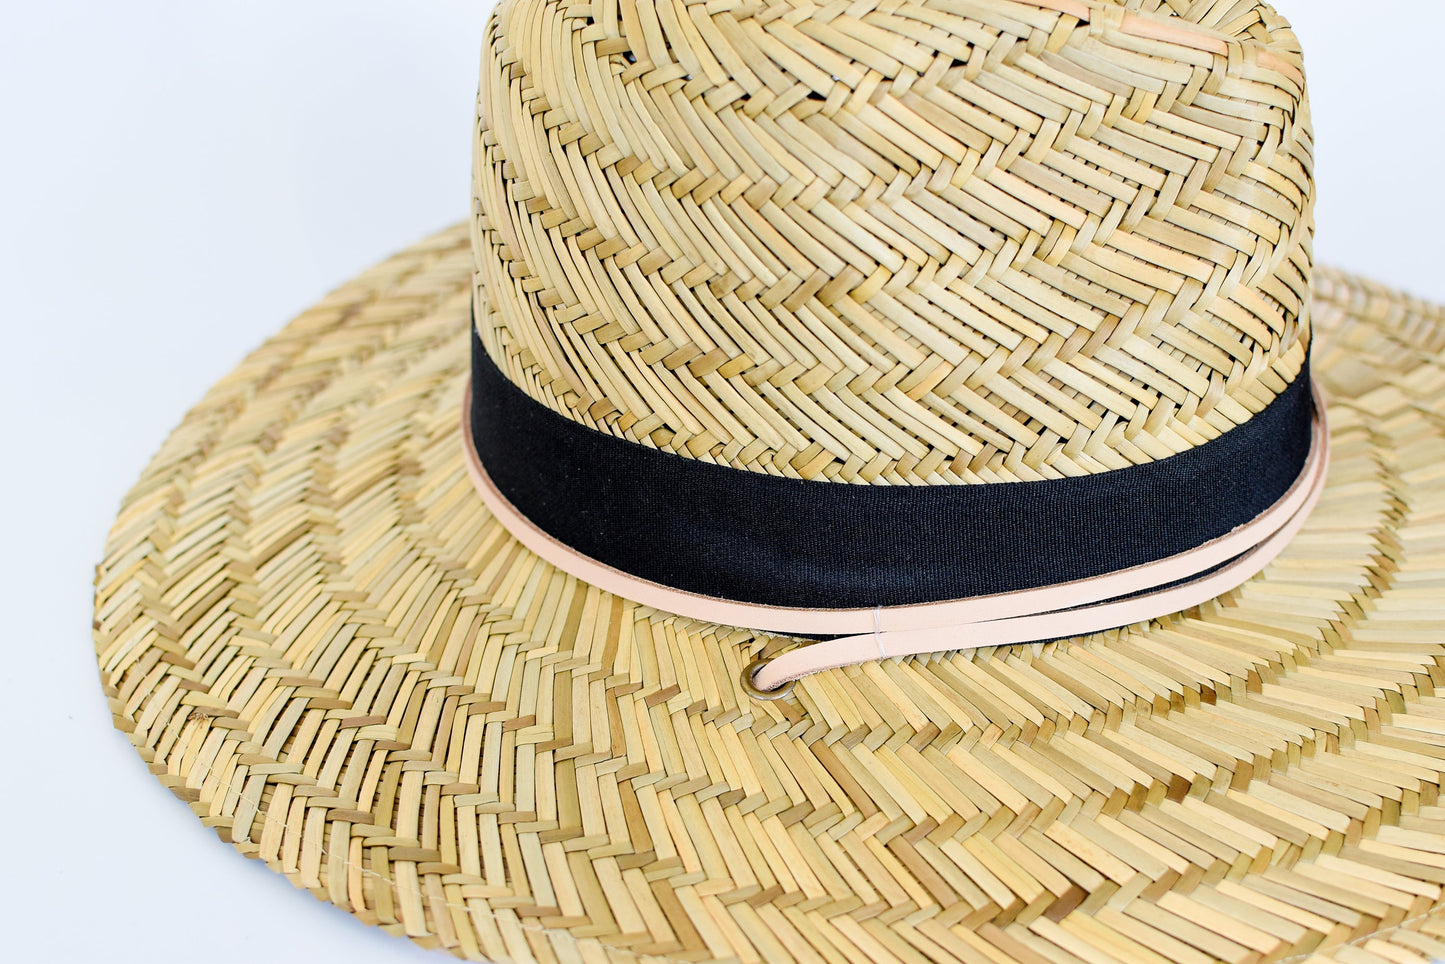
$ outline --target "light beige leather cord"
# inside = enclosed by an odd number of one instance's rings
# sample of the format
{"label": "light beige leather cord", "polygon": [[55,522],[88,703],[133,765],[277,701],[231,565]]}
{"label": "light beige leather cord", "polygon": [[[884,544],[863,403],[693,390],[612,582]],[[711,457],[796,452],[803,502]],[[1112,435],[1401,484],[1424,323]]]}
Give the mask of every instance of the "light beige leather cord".
{"label": "light beige leather cord", "polygon": [[462,405],[461,432],[470,477],[493,515],[524,545],[556,567],[584,581],[631,600],[696,619],[777,633],[809,635],[853,633],[844,637],[806,645],[745,669],[745,682],[764,695],[806,675],[877,659],[961,650],[1086,634],[1155,618],[1195,606],[1232,589],[1261,571],[1300,529],[1324,487],[1329,443],[1323,400],[1315,389],[1315,417],[1309,454],[1299,478],[1276,503],[1250,522],[1190,551],[1138,567],[1065,584],[968,599],[872,609],[790,609],[703,596],[630,575],[584,555],[540,529],[516,509],[493,483],[472,446],[470,388]]}

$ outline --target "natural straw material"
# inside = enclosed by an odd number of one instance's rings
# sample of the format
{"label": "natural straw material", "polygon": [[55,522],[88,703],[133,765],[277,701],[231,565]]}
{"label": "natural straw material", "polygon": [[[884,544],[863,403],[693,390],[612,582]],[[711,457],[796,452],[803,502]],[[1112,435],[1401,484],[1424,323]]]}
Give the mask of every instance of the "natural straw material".
{"label": "natural straw material", "polygon": [[[1445,702],[1434,694],[1445,663],[1445,311],[1310,265],[1312,148],[1299,49],[1285,21],[1257,0],[896,0],[842,4],[504,1],[484,39],[472,221],[397,256],[310,309],[215,387],[173,434],[124,504],[97,575],[96,650],[116,721],[157,775],[225,839],[361,919],[471,958],[558,961],[1245,962],[1309,958],[1373,964],[1445,957]],[[800,643],[653,611],[559,572],[522,547],[487,510],[467,475],[459,426],[473,310],[488,354],[531,398],[584,425],[671,453],[820,484],[973,485],[1094,473],[1184,452],[1250,419],[1310,364],[1331,405],[1332,460],[1325,493],[1300,534],[1259,577],[1196,609],[1086,638],[867,663],[804,678],[777,701],[752,699],[739,679],[749,661]]]}
{"label": "natural straw material", "polygon": [[491,357],[534,399],[581,423],[680,455],[793,478],[899,484],[981,483],[1087,474],[1155,460],[1210,440],[1258,412],[1300,372],[1308,341],[1312,145],[1299,46],[1284,19],[1258,0],[906,0],[856,4],[507,1],[499,6],[484,45],[476,152],[475,267],[489,299],[478,328]]}
{"label": "natural straw material", "polygon": [[[521,960],[1131,962],[1311,959],[1380,964],[1445,956],[1445,812],[1438,795],[1445,758],[1445,702],[1434,694],[1445,652],[1445,312],[1355,279],[1316,272],[1314,368],[1329,398],[1334,447],[1328,491],[1303,532],[1263,575],[1211,605],[1152,624],[1059,643],[873,664],[802,680],[789,701],[755,702],[738,691],[738,671],[767,641],[637,608],[540,565],[487,515],[467,478],[456,424],[465,383],[472,259],[463,227],[407,251],[327,297],[252,355],[188,414],[127,498],[97,576],[96,650],[115,719],[159,778],[223,838],[361,919],[463,955]],[[264,933],[268,923],[248,918],[234,927]]]}

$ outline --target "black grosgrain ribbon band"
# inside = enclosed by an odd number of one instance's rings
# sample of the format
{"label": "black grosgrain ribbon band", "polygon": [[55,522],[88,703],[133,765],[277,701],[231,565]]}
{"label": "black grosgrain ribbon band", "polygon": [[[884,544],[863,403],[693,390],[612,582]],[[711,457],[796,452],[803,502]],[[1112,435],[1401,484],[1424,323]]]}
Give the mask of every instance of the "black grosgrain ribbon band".
{"label": "black grosgrain ribbon band", "polygon": [[528,397],[496,367],[473,330],[469,425],[476,458],[496,489],[530,524],[574,551],[624,573],[688,593],[763,606],[840,609],[894,607],[1014,592],[1082,580],[1167,559],[1224,536],[1266,512],[1299,478],[1311,451],[1315,409],[1307,366],[1273,401],[1246,422],[1193,449],[1141,465],[1086,476],[1023,482],[962,485],[873,485],[791,479],[678,456],[574,422]]}

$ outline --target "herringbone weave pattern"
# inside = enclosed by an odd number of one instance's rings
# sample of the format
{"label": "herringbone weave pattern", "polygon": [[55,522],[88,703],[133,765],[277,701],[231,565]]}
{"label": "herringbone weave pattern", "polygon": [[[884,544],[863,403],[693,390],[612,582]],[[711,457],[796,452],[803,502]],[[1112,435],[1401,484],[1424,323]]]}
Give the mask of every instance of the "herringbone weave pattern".
{"label": "herringbone weave pattern", "polygon": [[490,353],[531,397],[584,424],[685,456],[791,477],[905,484],[1006,481],[1091,473],[1157,459],[1215,437],[1262,408],[1297,374],[1307,351],[1312,147],[1299,46],[1284,20],[1259,0],[863,0],[859,3],[503,0],[485,37],[476,145],[474,238],[481,336]]}
{"label": "herringbone weave pattern", "polygon": [[464,956],[551,961],[1253,962],[1314,956],[1357,964],[1425,961],[1445,954],[1444,700],[1437,694],[1445,648],[1445,311],[1334,273],[1315,275],[1316,368],[1330,397],[1335,454],[1327,494],[1298,539],[1263,575],[1207,607],[1154,623],[1063,643],[885,662],[809,677],[787,702],[754,702],[739,690],[738,669],[768,641],[634,607],[539,563],[488,516],[465,473],[457,420],[466,377],[472,259],[462,226],[372,269],[297,319],[212,389],[167,441],[124,504],[97,575],[96,651],[115,719],[156,775],[225,840],[361,919]]}

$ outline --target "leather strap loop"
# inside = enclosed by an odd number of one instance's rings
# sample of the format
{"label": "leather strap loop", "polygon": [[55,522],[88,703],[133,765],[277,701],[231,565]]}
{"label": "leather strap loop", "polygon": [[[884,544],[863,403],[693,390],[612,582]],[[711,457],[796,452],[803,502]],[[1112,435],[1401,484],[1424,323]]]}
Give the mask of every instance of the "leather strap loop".
{"label": "leather strap loop", "polygon": [[[1197,606],[1245,583],[1276,557],[1301,528],[1323,491],[1328,461],[1328,435],[1323,415],[1316,418],[1315,440],[1305,472],[1286,495],[1262,516],[1199,550],[1133,570],[1068,585],[967,601],[973,618],[926,628],[893,630],[881,629],[883,609],[875,612],[880,626],[872,633],[817,642],[788,652],[753,667],[751,685],[765,694],[811,674],[886,657],[899,657],[1078,636],[1149,620]],[[1193,577],[1171,583],[1171,578],[1219,555],[1233,552],[1244,544],[1250,547],[1223,564],[1214,566]],[[1118,598],[1113,591],[1120,586],[1148,582],[1165,587]],[[1316,395],[1317,412],[1324,408]]]}
{"label": "leather strap loop", "polygon": [[765,693],[813,673],[883,658],[967,649],[1079,635],[1156,618],[1201,604],[1245,582],[1276,557],[1301,526],[1322,493],[1328,461],[1328,439],[1323,402],[1313,385],[1313,416],[1305,465],[1284,494],[1256,517],[1207,542],[1159,560],[1079,580],[982,596],[901,606],[837,609],[775,606],[732,600],[689,592],[624,572],[577,551],[536,526],[500,491],[482,463],[473,441],[471,385],[461,415],[469,474],[492,513],[523,544],[553,565],[603,590],[661,610],[712,622],[778,633],[821,636],[845,634],[795,649],[751,669],[750,684]]}

